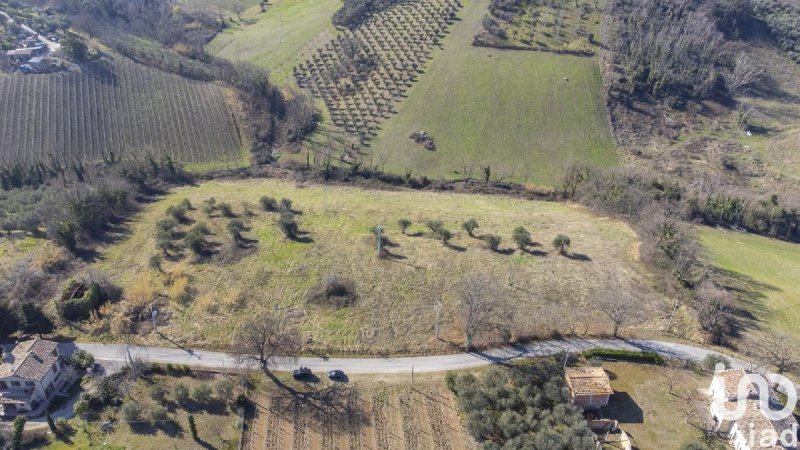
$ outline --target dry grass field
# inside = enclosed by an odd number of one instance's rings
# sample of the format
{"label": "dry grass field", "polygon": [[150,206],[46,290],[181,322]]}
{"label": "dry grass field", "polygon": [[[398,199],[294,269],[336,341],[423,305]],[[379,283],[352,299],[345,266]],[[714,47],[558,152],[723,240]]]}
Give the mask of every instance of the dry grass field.
{"label": "dry grass field", "polygon": [[[497,279],[513,319],[510,327],[514,338],[548,336],[555,331],[570,333],[608,333],[611,324],[594,310],[598,295],[607,292],[627,292],[638,298],[639,310],[652,312],[634,325],[642,329],[659,322],[665,301],[652,287],[649,275],[639,261],[637,236],[625,223],[593,215],[578,206],[492,196],[406,191],[375,191],[336,186],[303,185],[275,180],[211,182],[178,189],[162,200],[148,206],[130,223],[130,233],[119,237],[120,241],[103,250],[93,265],[126,290],[126,299],[113,308],[155,303],[161,310],[159,330],[175,343],[211,349],[227,349],[235,325],[263,308],[283,308],[313,342],[312,349],[331,352],[400,354],[453,351],[452,345],[433,338],[436,301],[442,300],[442,338],[457,344],[463,343],[462,322],[455,293],[464,278],[482,273]],[[188,221],[207,223],[215,254],[196,262],[188,255],[164,259],[161,272],[148,267],[150,256],[160,253],[155,247],[156,222],[164,218],[166,209],[186,198],[194,205]],[[352,282],[356,303],[341,309],[309,302],[308,292],[332,274]],[[106,318],[83,329],[94,340],[133,340],[154,345],[170,345],[152,331],[148,321],[136,322],[133,337],[121,335],[107,324],[116,315],[109,311]],[[278,214],[261,211],[257,204],[261,195],[292,199],[302,237],[296,240],[286,239],[276,225]],[[225,229],[229,220],[217,213],[208,218],[200,209],[205,199],[227,202],[247,226],[248,249],[235,250]],[[489,250],[483,241],[460,230],[460,224],[473,216],[480,224],[477,234],[496,234],[503,239],[498,251]],[[537,244],[525,252],[515,249],[510,232],[519,225],[528,228]],[[454,236],[447,247],[424,226],[426,220],[441,220]],[[383,223],[390,257],[378,259],[371,227]],[[569,258],[552,250],[551,240],[562,232],[573,239]],[[404,235],[396,225],[399,218],[408,218],[414,223]],[[253,214],[243,215],[245,203]],[[191,224],[178,227],[185,232]]]}

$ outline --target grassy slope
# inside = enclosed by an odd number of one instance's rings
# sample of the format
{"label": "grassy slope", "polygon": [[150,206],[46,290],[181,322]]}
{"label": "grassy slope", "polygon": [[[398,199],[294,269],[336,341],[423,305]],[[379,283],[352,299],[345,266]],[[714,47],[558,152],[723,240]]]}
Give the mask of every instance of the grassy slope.
{"label": "grassy slope", "polygon": [[[557,179],[564,166],[572,162],[584,162],[601,166],[615,165],[618,160],[608,126],[601,91],[599,69],[595,59],[535,52],[509,51],[472,47],[471,43],[487,7],[488,0],[468,0],[459,15],[462,19],[444,41],[444,48],[430,63],[427,71],[409,91],[408,97],[398,108],[399,113],[385,123],[374,145],[374,164],[385,162],[388,169],[448,177],[468,164],[477,176],[481,166],[490,165],[494,173],[537,184],[550,185]],[[431,153],[408,138],[413,130],[427,130],[436,140],[437,149]]]}
{"label": "grassy slope", "polygon": [[331,22],[332,15],[341,5],[341,0],[276,0],[266,13],[260,13],[251,18],[253,23],[240,26],[233,26],[216,37],[208,46],[209,51],[219,57],[239,61],[246,61],[271,70],[273,82],[283,83],[290,79],[292,67],[303,60],[302,51],[316,36],[333,33]]}
{"label": "grassy slope", "polygon": [[[211,348],[225,348],[236,323],[250,316],[254,310],[273,304],[306,307],[305,292],[331,272],[354,280],[359,298],[357,307],[340,310],[308,310],[300,322],[319,345],[356,352],[386,351],[391,352],[450,351],[450,347],[432,338],[435,299],[438,288],[444,292],[443,334],[450,339],[461,341],[460,323],[453,313],[455,284],[466,274],[482,272],[515,284],[509,295],[519,313],[515,318],[514,329],[521,333],[541,333],[544,326],[530,313],[543,304],[536,294],[545,287],[556,283],[570,286],[563,296],[572,306],[586,306],[594,289],[638,291],[653,303],[658,301],[639,266],[634,233],[623,223],[593,216],[579,208],[568,205],[472,195],[433,193],[368,191],[349,188],[310,186],[298,189],[293,183],[269,180],[239,182],[213,182],[179,190],[165,200],[149,206],[132,226],[132,235],[104,253],[98,267],[127,289],[144,273],[156,288],[164,291],[162,276],[147,268],[149,256],[155,253],[154,222],[164,217],[165,208],[187,196],[196,207],[209,196],[232,204],[237,212],[243,200],[255,205],[261,195],[290,198],[303,213],[299,218],[301,229],[308,231],[315,242],[306,244],[285,240],[276,227],[276,214],[260,213],[246,221],[253,229],[244,235],[258,240],[259,251],[237,262],[224,265],[216,263],[193,264],[165,262],[165,271],[183,270],[190,275],[194,299],[185,304],[170,303],[171,323],[162,330],[179,342]],[[507,255],[490,252],[482,243],[459,230],[459,224],[474,215],[482,225],[478,232],[501,234],[504,248],[511,249],[511,229],[523,224],[547,252],[556,233],[571,235],[574,252],[587,255],[592,261],[571,260],[554,254],[535,256],[518,252]],[[377,260],[369,228],[377,223],[385,224],[388,237],[398,245],[390,250],[404,259]],[[421,223],[427,219],[442,219],[454,233],[453,245],[464,247],[462,251],[453,250],[430,238]],[[206,221],[214,232],[213,241],[228,242],[224,218],[205,219],[200,211],[192,211],[192,218]],[[426,236],[403,236],[395,223],[404,216],[416,222],[409,233],[426,232]],[[153,344],[166,344],[155,336],[145,334],[144,339]],[[606,323],[601,319],[589,322],[606,330]]]}
{"label": "grassy slope", "polygon": [[[642,450],[661,449],[677,449],[685,443],[703,440],[702,432],[686,423],[684,414],[685,400],[669,393],[666,371],[661,367],[642,364],[622,363],[605,363],[602,367],[613,374],[611,385],[615,392],[608,407],[603,409],[604,417],[618,419],[621,428],[630,434],[636,446]],[[710,375],[697,374],[691,371],[674,369],[674,382],[676,393],[685,394],[693,390],[706,388],[710,382]],[[723,445],[715,448],[725,448]]]}
{"label": "grassy slope", "polygon": [[747,234],[702,228],[699,233],[700,239],[708,251],[712,263],[721,269],[728,271],[742,282],[746,291],[752,294],[746,297],[750,302],[748,309],[755,314],[757,319],[765,321],[773,329],[795,336],[800,343],[800,333],[796,325],[800,319],[800,246],[763,237]]}

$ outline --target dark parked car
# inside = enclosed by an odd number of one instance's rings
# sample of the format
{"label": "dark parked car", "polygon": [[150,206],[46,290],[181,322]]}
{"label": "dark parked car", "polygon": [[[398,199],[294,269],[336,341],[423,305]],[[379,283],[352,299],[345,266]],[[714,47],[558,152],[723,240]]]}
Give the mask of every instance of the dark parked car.
{"label": "dark parked car", "polygon": [[347,378],[345,374],[342,370],[332,370],[328,372],[328,378],[335,381],[345,381]]}
{"label": "dark parked car", "polygon": [[293,378],[297,380],[304,379],[310,377],[312,374],[312,370],[306,367],[300,367],[300,368],[293,371]]}

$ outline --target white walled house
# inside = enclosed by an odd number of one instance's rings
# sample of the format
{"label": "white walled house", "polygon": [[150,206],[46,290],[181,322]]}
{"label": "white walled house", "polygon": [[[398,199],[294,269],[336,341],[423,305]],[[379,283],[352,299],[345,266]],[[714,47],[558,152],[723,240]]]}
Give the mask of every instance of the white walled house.
{"label": "white walled house", "polygon": [[[766,416],[761,407],[760,394],[770,399],[771,409],[778,410],[782,407],[773,399],[767,382],[761,375],[748,373],[741,369],[732,369],[715,372],[709,389],[711,405],[710,412],[714,422],[715,430],[728,439],[731,446],[737,450],[797,450],[797,421],[792,415],[780,420],[772,420]],[[726,417],[725,411],[735,411],[738,409],[742,414],[736,414],[732,417]],[[761,393],[759,386],[767,386],[766,392]],[[740,393],[740,383],[742,388]]]}
{"label": "white walled house", "polygon": [[60,353],[56,342],[39,339],[34,339],[18,343],[4,352],[0,364],[0,417],[6,416],[27,415],[37,411],[46,406],[53,397],[63,386],[69,377],[66,373],[68,368]]}

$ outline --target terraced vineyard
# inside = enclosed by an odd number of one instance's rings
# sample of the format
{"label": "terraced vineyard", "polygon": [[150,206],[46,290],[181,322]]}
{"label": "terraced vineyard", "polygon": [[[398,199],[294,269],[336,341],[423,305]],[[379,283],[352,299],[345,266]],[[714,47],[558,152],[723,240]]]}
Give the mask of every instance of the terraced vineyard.
{"label": "terraced vineyard", "polygon": [[168,154],[182,162],[204,162],[227,161],[241,158],[242,146],[236,122],[227,102],[225,88],[214,84],[193,81],[142,65],[121,57],[105,59],[63,72],[45,75],[28,75],[16,74],[0,78],[0,161],[45,159],[48,154],[69,158],[96,159],[111,152],[119,156],[136,153]]}
{"label": "terraced vineyard", "polygon": [[449,26],[456,20],[456,13],[460,6],[459,0],[416,0],[400,4],[376,15],[353,31],[346,31],[317,50],[311,59],[295,68],[294,74],[299,86],[309,89],[313,95],[325,102],[335,126],[360,139],[361,144],[366,144],[377,132],[378,124],[395,112],[394,105],[402,100],[406,92],[422,73],[424,63],[431,58],[431,52],[443,39]]}

